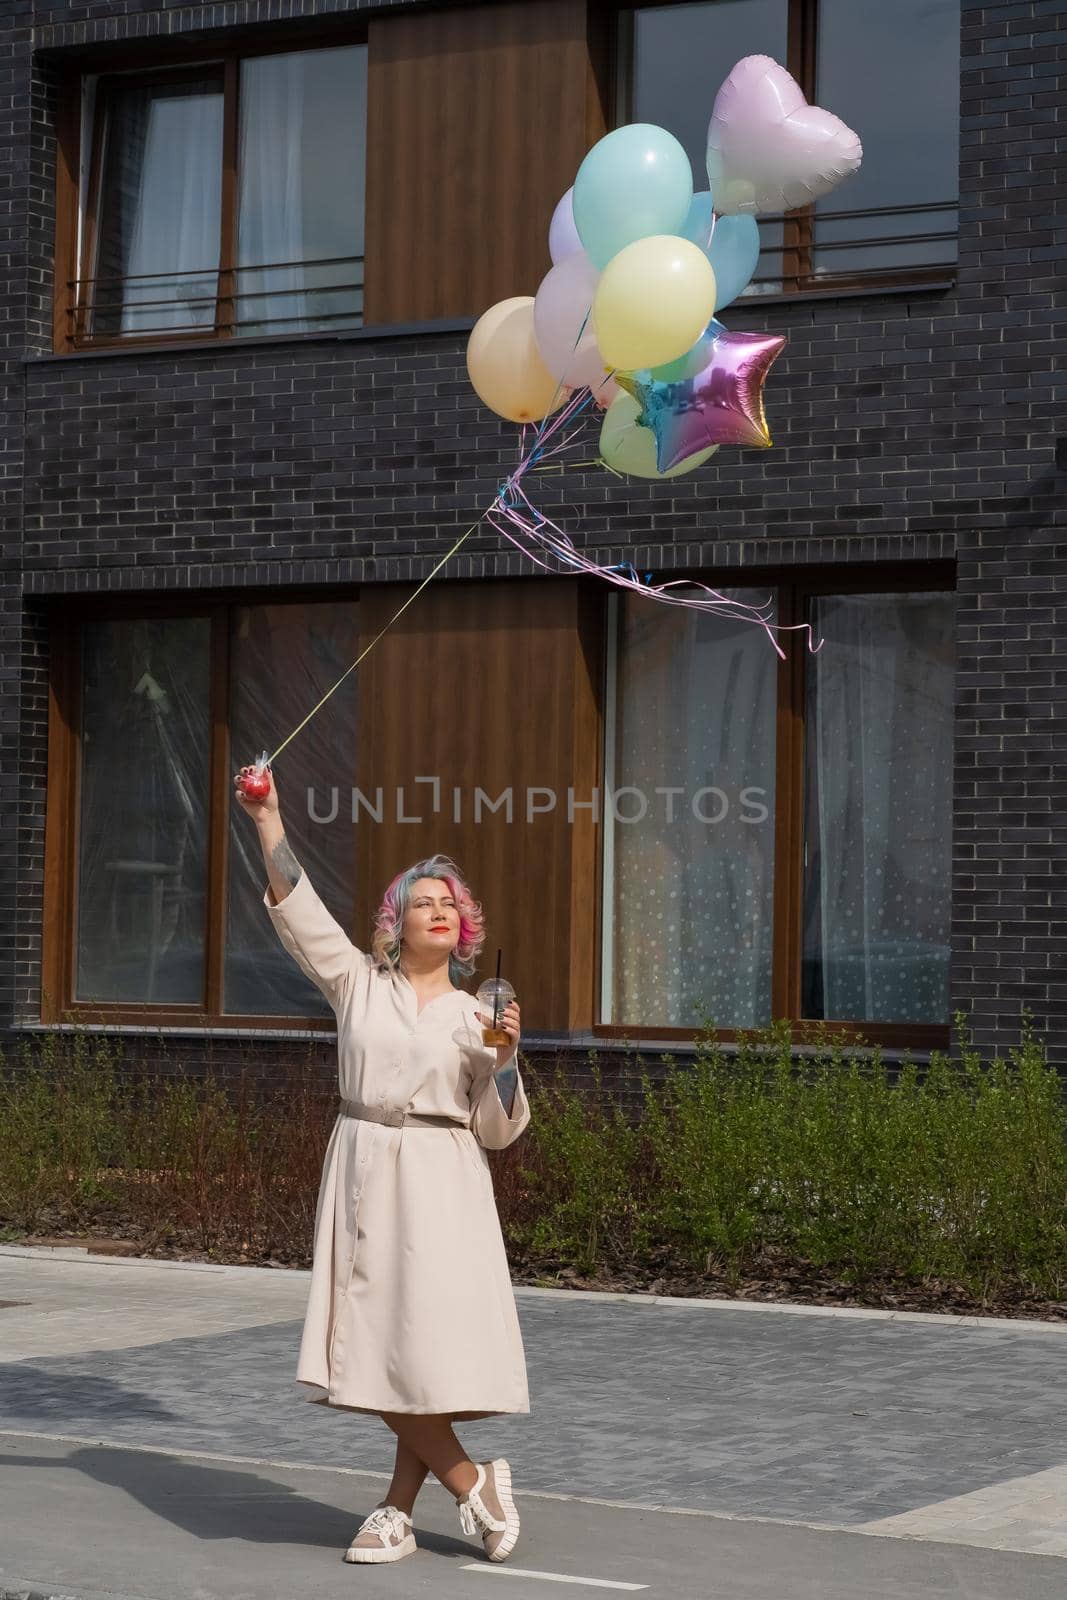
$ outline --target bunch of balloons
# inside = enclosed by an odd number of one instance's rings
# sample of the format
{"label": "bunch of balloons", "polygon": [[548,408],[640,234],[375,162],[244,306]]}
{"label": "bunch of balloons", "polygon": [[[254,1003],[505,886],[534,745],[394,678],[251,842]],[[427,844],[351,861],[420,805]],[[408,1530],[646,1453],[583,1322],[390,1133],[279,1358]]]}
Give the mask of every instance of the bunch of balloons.
{"label": "bunch of balloons", "polygon": [[793,77],[768,56],[750,56],[737,63],[716,95],[707,135],[708,188],[694,193],[690,161],[678,140],[663,127],[634,123],[611,132],[590,150],[552,217],[548,240],[552,266],[535,295],[501,301],[481,316],[470,337],[466,359],[472,385],[484,403],[508,421],[540,422],[585,388],[605,414],[600,435],[600,458],[615,471],[648,478],[674,477],[700,466],[722,445],[769,446],[762,391],[769,367],[786,343],[782,336],[727,331],[717,317],[750,283],[761,251],[756,217],[793,209],[827,193],[860,165],[861,142],[837,117],[808,104]]}

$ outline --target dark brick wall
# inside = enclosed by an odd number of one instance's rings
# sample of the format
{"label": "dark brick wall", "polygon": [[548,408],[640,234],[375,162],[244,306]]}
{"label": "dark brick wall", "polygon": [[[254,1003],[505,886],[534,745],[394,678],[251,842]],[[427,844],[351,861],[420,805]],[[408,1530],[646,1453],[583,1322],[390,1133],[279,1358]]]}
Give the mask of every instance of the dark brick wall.
{"label": "dark brick wall", "polygon": [[27,233],[30,187],[29,107],[32,11],[30,0],[12,0],[0,12],[0,300],[4,311],[0,323],[0,995],[0,1019],[11,1014],[16,967],[25,951],[19,904],[20,845],[25,824],[20,771],[20,709],[22,574],[21,531],[25,329],[30,248]]}
{"label": "dark brick wall", "polygon": [[[1067,982],[1058,971],[1067,943],[1058,803],[1064,792],[1064,476],[1055,472],[1056,435],[1067,430],[1054,390],[1057,355],[1062,367],[1067,184],[1062,167],[1067,0],[1020,0],[1007,6],[963,5],[959,270],[952,288],[734,308],[732,324],[787,332],[790,341],[767,386],[775,450],[712,462],[698,477],[666,485],[623,483],[600,472],[541,479],[540,500],[598,558],[666,569],[698,563],[748,573],[772,566],[956,558],[960,586],[952,1002],[968,1011],[982,1045],[1011,1043],[1024,1003],[1049,1031],[1055,1059],[1067,1064]],[[0,879],[9,907],[19,886],[17,933],[0,929],[0,1015],[32,1015],[36,1002],[32,952],[39,919],[44,716],[39,608],[84,593],[374,581],[423,575],[484,505],[514,457],[514,433],[480,411],[464,376],[462,328],[230,345],[206,350],[48,358],[52,92],[50,57],[31,68],[28,27],[32,9],[38,50],[102,48],[118,40],[364,10],[358,0],[259,0],[193,7],[40,2],[5,7],[0,36],[11,95],[4,100],[5,294],[5,566],[4,802],[10,826],[3,832]],[[523,572],[522,560],[487,533],[469,541],[451,571],[455,577]],[[17,754],[19,632],[25,663]]]}

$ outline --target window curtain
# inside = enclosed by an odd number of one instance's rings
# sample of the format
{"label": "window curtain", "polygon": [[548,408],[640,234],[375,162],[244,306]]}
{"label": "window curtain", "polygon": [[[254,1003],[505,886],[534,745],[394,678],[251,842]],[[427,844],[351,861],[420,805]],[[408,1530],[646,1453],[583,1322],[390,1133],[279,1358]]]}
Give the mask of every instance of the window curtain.
{"label": "window curtain", "polygon": [[223,102],[221,89],[185,84],[122,87],[111,91],[99,212],[99,242],[96,256],[93,329],[98,334],[155,332],[213,326],[219,257]]}
{"label": "window curtain", "polygon": [[[359,652],[358,609],[354,601],[236,607],[232,613],[230,734],[234,769],[255,759],[264,746],[270,753],[340,678]],[[356,780],[357,718],[357,675],[353,672],[317,712],[280,758],[275,776],[291,847],[327,906],[344,928],[353,928],[355,888],[355,829],[351,819],[351,793]],[[251,822],[235,808],[231,817],[223,1010],[230,1014],[329,1017],[332,1013],[320,991],[307,979],[281,945],[261,903],[267,880],[258,837]]]}
{"label": "window curtain", "polygon": [[809,661],[806,725],[806,851],[803,992],[805,1016],[872,1021],[948,1022],[954,657],[952,594],[825,596],[813,601],[812,624],[823,648]]}
{"label": "window curtain", "polygon": [[362,307],[366,106],[366,49],[365,45],[250,58],[241,63],[239,155],[238,280],[237,320],[244,334],[312,331],[358,323]]}
{"label": "window curtain", "polygon": [[210,632],[207,618],[89,622],[84,627],[80,756],[80,809],[75,997],[82,1001],[201,1003],[203,999],[209,725]]}
{"label": "window curtain", "polygon": [[[613,785],[616,811],[634,821],[604,821],[611,830],[613,883],[608,884],[606,954],[613,973],[609,1022],[636,1026],[699,1026],[705,1010],[718,1027],[752,1026],[769,1021],[772,977],[775,752],[777,657],[762,631],[749,625],[634,600],[620,606]],[[732,598],[764,603],[767,592],[727,590]]]}

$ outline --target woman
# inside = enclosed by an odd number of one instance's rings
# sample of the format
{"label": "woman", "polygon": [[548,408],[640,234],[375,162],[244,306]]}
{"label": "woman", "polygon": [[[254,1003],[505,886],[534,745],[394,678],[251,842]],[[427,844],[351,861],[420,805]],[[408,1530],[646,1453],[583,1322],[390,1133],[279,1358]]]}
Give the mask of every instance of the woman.
{"label": "woman", "polygon": [[478,1004],[455,980],[470,975],[484,940],[482,914],[451,860],[435,855],[394,878],[378,911],[370,954],[355,947],[322,903],[288,845],[273,784],[263,801],[244,797],[237,776],[236,799],[257,826],[268,880],[263,903],[283,945],[331,1003],[337,1019],[340,1109],[326,1152],[315,1224],[312,1276],[297,1373],[319,1403],[379,1415],[397,1438],[395,1465],[387,1496],[358,1529],[344,1559],[359,1563],[396,1561],[416,1550],[411,1516],[417,1493],[431,1470],[456,1499],[464,1532],[481,1536],[489,1560],[503,1561],[515,1547],[520,1529],[507,1460],[473,1463],[452,1431],[455,1420],[530,1411],[524,1353],[485,1149],[507,1147],[523,1132],[531,1114],[516,1064],[521,1012],[513,1001],[502,1015],[509,1046],[493,1050],[483,1045]]}

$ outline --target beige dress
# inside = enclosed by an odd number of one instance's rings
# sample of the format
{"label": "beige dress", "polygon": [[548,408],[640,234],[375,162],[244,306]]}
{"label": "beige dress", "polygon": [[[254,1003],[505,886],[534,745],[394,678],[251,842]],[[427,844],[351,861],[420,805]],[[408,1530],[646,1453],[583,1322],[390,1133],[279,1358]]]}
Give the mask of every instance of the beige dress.
{"label": "beige dress", "polygon": [[455,1413],[467,1418],[530,1411],[524,1352],[486,1152],[510,1145],[527,1126],[531,1111],[520,1079],[511,1116],[506,1115],[494,1078],[496,1052],[482,1045],[474,996],[458,990],[438,996],[418,1011],[415,989],[405,977],[388,973],[352,944],[304,874],[278,906],[265,891],[262,901],[282,943],[333,1006],[337,1019],[339,1086],[342,1101],[451,1118],[455,1126],[392,1126],[339,1114],[326,1149],[315,1224],[313,1268],[296,1378],[317,1390],[310,1399],[362,1412]]}

